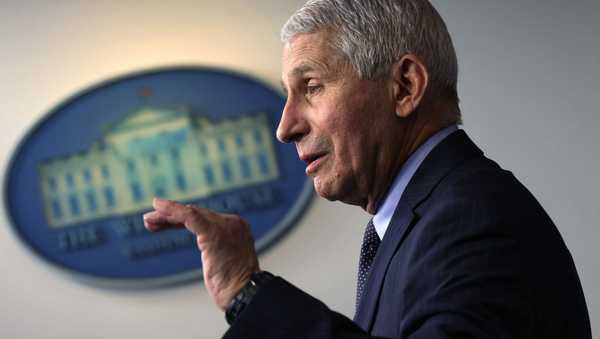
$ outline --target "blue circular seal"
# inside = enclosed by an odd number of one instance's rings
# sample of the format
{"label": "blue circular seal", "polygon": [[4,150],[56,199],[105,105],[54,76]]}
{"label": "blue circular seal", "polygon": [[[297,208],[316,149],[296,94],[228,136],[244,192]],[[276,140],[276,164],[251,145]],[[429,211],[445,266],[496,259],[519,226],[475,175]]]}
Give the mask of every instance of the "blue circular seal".
{"label": "blue circular seal", "polygon": [[240,215],[251,224],[258,252],[265,249],[295,222],[312,195],[312,185],[304,173],[304,164],[298,160],[293,146],[278,143],[273,136],[285,101],[282,97],[266,86],[246,76],[216,69],[187,67],[164,69],[129,75],[100,84],[71,98],[53,110],[32,129],[20,144],[10,163],[5,180],[5,202],[10,219],[20,239],[45,260],[80,278],[102,286],[139,288],[174,283],[201,277],[201,263],[194,236],[183,229],[154,234],[147,232],[143,225],[142,214],[152,209],[151,202],[155,196]]}

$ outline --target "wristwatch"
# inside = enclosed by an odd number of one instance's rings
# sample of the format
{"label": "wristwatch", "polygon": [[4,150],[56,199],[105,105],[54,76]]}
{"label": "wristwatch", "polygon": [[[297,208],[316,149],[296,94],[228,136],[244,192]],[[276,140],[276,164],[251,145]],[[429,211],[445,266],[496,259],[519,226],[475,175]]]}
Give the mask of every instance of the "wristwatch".
{"label": "wristwatch", "polygon": [[252,274],[248,282],[238,293],[232,300],[225,313],[225,318],[229,325],[233,324],[233,323],[251,301],[258,290],[268,282],[274,278],[274,275],[266,271],[259,271]]}

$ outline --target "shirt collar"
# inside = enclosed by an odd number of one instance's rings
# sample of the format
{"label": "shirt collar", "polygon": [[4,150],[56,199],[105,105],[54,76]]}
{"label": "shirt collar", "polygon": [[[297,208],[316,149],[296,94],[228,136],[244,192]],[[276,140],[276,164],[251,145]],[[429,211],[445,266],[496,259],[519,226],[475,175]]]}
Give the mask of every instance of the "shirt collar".
{"label": "shirt collar", "polygon": [[382,203],[379,207],[373,219],[373,223],[380,239],[383,239],[397,205],[403,193],[414,174],[428,154],[444,139],[458,129],[458,125],[453,125],[443,129],[435,134],[416,149],[402,166],[395,178],[393,183]]}

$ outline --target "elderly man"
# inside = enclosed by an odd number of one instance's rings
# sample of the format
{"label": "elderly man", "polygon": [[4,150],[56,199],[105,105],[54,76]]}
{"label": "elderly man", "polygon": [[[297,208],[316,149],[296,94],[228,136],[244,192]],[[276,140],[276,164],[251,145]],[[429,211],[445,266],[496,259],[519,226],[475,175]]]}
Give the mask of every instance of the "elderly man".
{"label": "elderly man", "polygon": [[357,296],[357,309],[354,322],[335,312],[291,284],[260,269],[248,225],[238,217],[158,199],[153,203],[156,210],[145,215],[146,227],[151,230],[182,226],[195,233],[202,256],[205,284],[215,303],[225,311],[231,326],[225,338],[365,338],[371,336],[405,338],[591,338],[589,320],[582,289],[570,255],[555,226],[531,194],[513,176],[485,156],[457,126],[461,122],[457,91],[457,62],[451,39],[440,16],[427,0],[311,0],[291,17],[281,32],[284,45],[282,82],[288,97],[277,132],[279,141],[294,143],[319,196],[359,206],[375,217],[367,225],[360,257]]}

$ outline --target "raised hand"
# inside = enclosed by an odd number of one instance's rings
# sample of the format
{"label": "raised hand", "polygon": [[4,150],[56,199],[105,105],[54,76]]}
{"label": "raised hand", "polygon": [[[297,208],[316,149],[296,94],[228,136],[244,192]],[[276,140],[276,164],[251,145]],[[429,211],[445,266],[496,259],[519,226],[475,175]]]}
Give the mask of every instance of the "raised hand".
{"label": "raised hand", "polygon": [[155,198],[153,202],[154,211],[144,214],[144,225],[151,232],[174,228],[185,228],[197,236],[197,245],[201,253],[204,281],[210,295],[217,306],[223,310],[225,310],[239,290],[248,282],[252,273],[260,270],[249,225],[237,215],[218,213],[214,211],[189,205],[183,205],[173,201]]}

